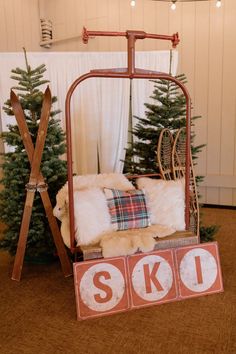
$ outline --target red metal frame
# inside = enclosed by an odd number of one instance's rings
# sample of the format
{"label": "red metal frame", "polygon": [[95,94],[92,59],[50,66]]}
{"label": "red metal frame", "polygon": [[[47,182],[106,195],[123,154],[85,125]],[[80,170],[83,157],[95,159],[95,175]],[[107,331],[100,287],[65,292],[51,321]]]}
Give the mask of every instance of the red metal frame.
{"label": "red metal frame", "polygon": [[127,38],[127,68],[119,68],[96,70],[92,70],[76,79],[72,84],[67,92],[65,105],[66,117],[67,158],[68,180],[69,204],[71,251],[74,252],[78,249],[75,245],[74,228],[74,205],[73,190],[72,147],[71,124],[71,112],[70,108],[72,95],[78,85],[86,79],[97,77],[104,78],[118,78],[141,79],[165,79],[173,82],[180,87],[186,99],[186,163],[185,186],[185,217],[186,229],[189,229],[189,225],[190,207],[189,208],[190,198],[189,184],[190,178],[190,153],[191,113],[191,100],[187,89],[179,80],[166,73],[140,69],[135,67],[135,43],[137,39],[143,39],[147,38],[156,39],[169,40],[172,42],[172,46],[175,47],[179,42],[178,32],[172,36],[153,34],[149,34],[142,31],[133,31],[129,30],[125,32],[87,31],[84,27],[83,32],[83,39],[84,43],[88,43],[89,37],[100,36],[122,36]]}

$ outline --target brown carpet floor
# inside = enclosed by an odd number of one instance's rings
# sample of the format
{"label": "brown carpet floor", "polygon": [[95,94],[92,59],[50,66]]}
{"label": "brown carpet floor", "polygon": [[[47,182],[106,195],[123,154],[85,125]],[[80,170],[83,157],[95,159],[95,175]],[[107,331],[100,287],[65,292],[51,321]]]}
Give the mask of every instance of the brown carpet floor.
{"label": "brown carpet floor", "polygon": [[116,315],[78,322],[76,316],[73,282],[72,278],[65,279],[62,274],[58,263],[50,265],[24,265],[21,283],[10,280],[13,261],[6,253],[0,251],[0,353],[34,354],[75,353],[84,354],[89,353],[117,353],[122,354],[137,353],[184,353],[188,354],[213,353],[236,353],[236,211],[232,210],[212,209],[204,209],[204,217],[206,224],[215,223],[222,226],[217,235],[219,245],[225,292],[183,301],[154,306]]}

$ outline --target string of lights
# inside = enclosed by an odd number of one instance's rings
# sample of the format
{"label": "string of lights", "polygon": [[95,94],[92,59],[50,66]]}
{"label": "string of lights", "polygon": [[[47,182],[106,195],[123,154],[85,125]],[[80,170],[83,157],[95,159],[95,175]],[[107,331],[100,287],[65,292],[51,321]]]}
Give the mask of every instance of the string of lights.
{"label": "string of lights", "polygon": [[[210,1],[208,0],[151,0],[154,1],[160,1],[171,2],[171,4],[170,8],[173,10],[175,10],[177,5],[175,5],[179,2],[191,2],[196,1],[194,2],[199,1]],[[222,1],[220,0],[215,0],[216,2],[216,7],[219,8],[222,6]],[[130,3],[131,6],[134,7],[135,7],[138,0],[131,0]]]}

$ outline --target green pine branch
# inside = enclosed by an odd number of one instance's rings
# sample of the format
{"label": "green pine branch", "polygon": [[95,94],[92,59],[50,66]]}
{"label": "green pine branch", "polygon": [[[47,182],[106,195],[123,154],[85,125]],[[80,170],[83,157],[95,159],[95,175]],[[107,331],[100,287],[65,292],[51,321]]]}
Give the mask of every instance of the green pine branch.
{"label": "green pine branch", "polygon": [[[26,195],[25,186],[29,179],[30,171],[30,166],[26,152],[20,134],[19,129],[15,122],[8,125],[8,130],[2,133],[1,138],[7,145],[14,148],[14,152],[9,152],[2,155],[2,164],[3,176],[1,180],[4,188],[0,193],[0,219],[7,227],[4,233],[4,237],[0,241],[0,247],[14,255],[16,251]],[[45,64],[42,64],[32,69],[28,62],[26,53],[24,50],[26,69],[17,68],[12,70],[11,78],[17,82],[13,89],[17,91],[20,102],[24,111],[26,121],[34,145],[37,135],[44,94],[39,87],[50,82],[43,77],[46,70]],[[61,110],[51,110],[48,128],[42,159],[41,170],[45,179],[49,186],[48,190],[53,206],[55,203],[55,199],[57,192],[66,182],[67,176],[66,162],[60,159],[60,156],[65,153],[66,149],[65,142],[65,135],[56,116]],[[35,256],[41,254],[53,254],[55,249],[49,225],[41,199],[38,193],[36,193],[32,211],[32,215],[27,242],[26,252],[28,256]],[[9,117],[14,115],[12,110],[10,98],[4,104],[3,109]],[[57,97],[53,96],[52,101],[53,105],[57,101]]]}

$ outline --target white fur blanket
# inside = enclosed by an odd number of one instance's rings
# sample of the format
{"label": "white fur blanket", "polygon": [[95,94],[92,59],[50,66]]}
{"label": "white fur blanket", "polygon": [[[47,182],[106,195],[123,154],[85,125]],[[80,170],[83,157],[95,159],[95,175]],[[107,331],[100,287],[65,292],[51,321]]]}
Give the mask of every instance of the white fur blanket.
{"label": "white fur blanket", "polygon": [[[74,191],[75,213],[76,240],[78,245],[84,245],[93,244],[99,242],[101,246],[104,257],[110,257],[133,254],[138,251],[147,252],[153,250],[155,243],[154,237],[164,237],[173,233],[176,231],[173,227],[161,225],[160,221],[149,227],[140,229],[133,229],[121,231],[112,231],[109,213],[105,197],[102,191],[103,187],[110,188],[114,188],[125,191],[135,189],[131,183],[124,175],[115,173],[97,175],[77,176],[73,176]],[[62,222],[61,227],[62,236],[65,244],[70,248],[70,236],[68,212],[68,184],[66,183],[56,195],[57,203],[54,209],[54,215]],[[139,183],[149,182],[149,179],[140,179]],[[173,202],[173,196],[169,203]],[[147,183],[144,185],[148,189]],[[160,211],[158,207],[158,215]],[[157,199],[159,201],[160,195]]]}
{"label": "white fur blanket", "polygon": [[146,252],[153,251],[155,244],[155,237],[161,238],[173,234],[176,230],[172,228],[161,225],[152,225],[148,227],[140,229],[132,229],[121,231],[113,231],[105,233],[101,238],[100,245],[102,249],[102,253],[104,258],[110,257],[130,255],[138,251]]}

